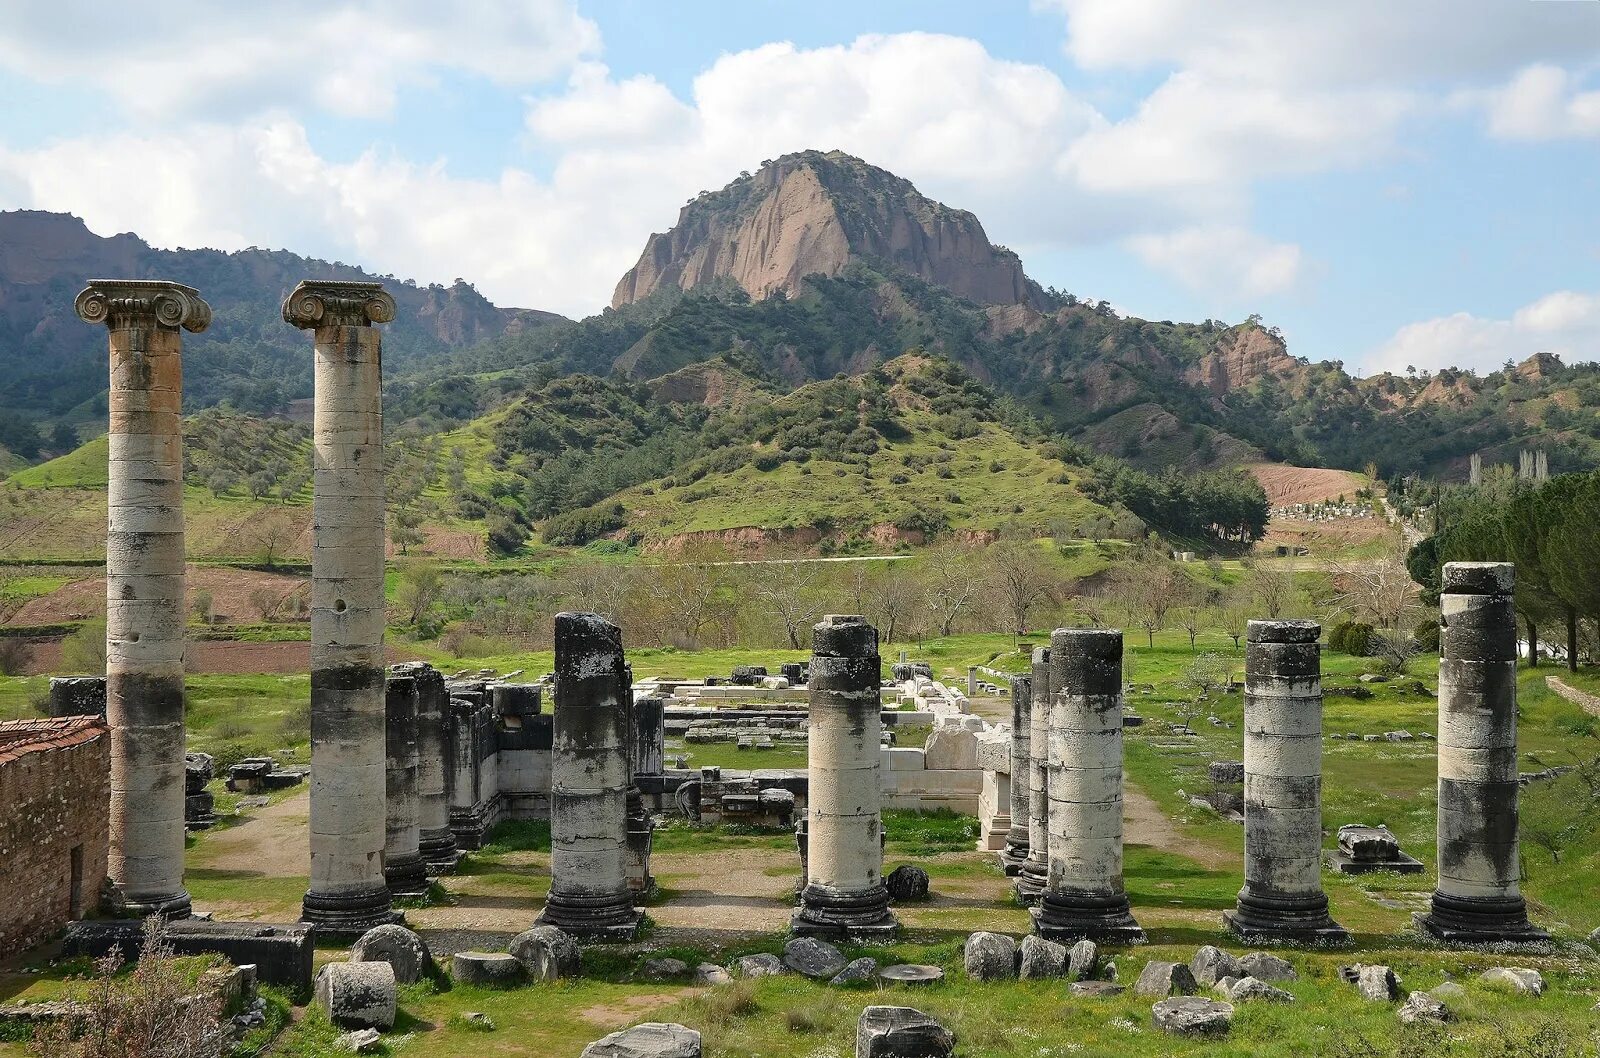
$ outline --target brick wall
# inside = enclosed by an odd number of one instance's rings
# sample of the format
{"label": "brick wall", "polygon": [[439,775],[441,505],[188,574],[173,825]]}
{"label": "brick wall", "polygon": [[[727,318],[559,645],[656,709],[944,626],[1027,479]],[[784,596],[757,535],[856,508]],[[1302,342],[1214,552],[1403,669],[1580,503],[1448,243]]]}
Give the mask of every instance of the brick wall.
{"label": "brick wall", "polygon": [[24,950],[48,938],[76,913],[79,918],[96,910],[107,867],[110,737],[104,722],[94,717],[66,717],[47,720],[26,720],[0,723],[0,957]]}

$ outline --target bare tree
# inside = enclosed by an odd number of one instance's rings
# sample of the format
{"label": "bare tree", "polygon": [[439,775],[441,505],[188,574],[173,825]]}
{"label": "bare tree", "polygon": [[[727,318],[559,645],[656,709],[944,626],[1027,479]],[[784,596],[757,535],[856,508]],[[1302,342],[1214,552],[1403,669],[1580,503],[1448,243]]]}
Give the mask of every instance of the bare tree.
{"label": "bare tree", "polygon": [[971,544],[945,543],[926,551],[919,564],[925,587],[924,593],[929,616],[941,636],[951,636],[958,619],[977,595],[981,584],[977,551]]}
{"label": "bare tree", "polygon": [[665,559],[650,569],[650,588],[670,623],[669,636],[684,646],[698,647],[706,631],[731,619],[735,608],[725,594],[731,579],[725,551],[709,545],[692,545],[675,556]]}
{"label": "bare tree", "polygon": [[906,563],[887,563],[887,568],[879,571],[869,585],[870,614],[885,643],[894,643],[897,634],[904,635],[906,628],[915,624],[919,609],[920,593],[914,580],[895,568]]}
{"label": "bare tree", "polygon": [[442,593],[442,579],[437,567],[430,564],[416,564],[406,568],[396,593],[396,601],[402,617],[407,625],[414,628],[423,623],[429,612],[438,601]]}
{"label": "bare tree", "polygon": [[1167,617],[1177,601],[1178,580],[1181,576],[1167,559],[1150,558],[1125,564],[1116,571],[1117,594],[1127,610],[1132,623],[1146,632],[1148,644],[1152,649],[1154,633],[1166,627]]}
{"label": "bare tree", "polygon": [[1248,568],[1245,581],[1259,617],[1269,619],[1277,619],[1286,615],[1293,606],[1295,591],[1295,571],[1293,565],[1279,567],[1256,563]]}
{"label": "bare tree", "polygon": [[637,587],[638,577],[634,568],[617,562],[591,561],[572,565],[564,571],[562,591],[580,609],[597,614],[621,626],[629,597]]}
{"label": "bare tree", "polygon": [[1376,560],[1331,566],[1334,590],[1333,602],[1337,610],[1370,621],[1380,632],[1380,657],[1393,672],[1404,672],[1417,649],[1412,629],[1421,610],[1417,586],[1410,576],[1402,555],[1392,554]]}
{"label": "bare tree", "polygon": [[819,589],[824,579],[825,567],[820,563],[803,558],[797,553],[786,552],[778,558],[744,567],[751,582],[752,596],[758,601],[762,611],[781,626],[791,649],[800,649],[808,645],[811,626],[819,619],[826,605],[824,593]]}
{"label": "bare tree", "polygon": [[1029,617],[1039,604],[1054,597],[1058,587],[1056,577],[1043,550],[1031,538],[1006,536],[990,545],[983,555],[990,568],[990,578],[1001,599],[1012,633],[1018,639],[1027,632]]}

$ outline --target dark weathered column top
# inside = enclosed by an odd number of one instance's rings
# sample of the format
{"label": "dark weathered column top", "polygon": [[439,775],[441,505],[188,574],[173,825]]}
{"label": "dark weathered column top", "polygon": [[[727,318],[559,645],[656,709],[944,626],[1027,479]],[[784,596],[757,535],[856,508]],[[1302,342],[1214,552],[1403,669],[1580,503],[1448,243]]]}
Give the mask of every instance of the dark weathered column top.
{"label": "dark weathered column top", "polygon": [[104,323],[112,329],[141,325],[203,332],[211,322],[211,309],[195,288],[169,281],[145,280],[93,279],[76,297],[74,307],[78,316],[88,323]]}
{"label": "dark weathered column top", "polygon": [[303,329],[327,326],[368,326],[374,323],[386,323],[394,320],[396,308],[393,298],[383,288],[382,284],[331,280],[303,280],[283,302],[282,315],[287,323]]}
{"label": "dark weathered column top", "polygon": [[1306,644],[1319,642],[1322,627],[1316,621],[1297,619],[1271,619],[1267,620],[1250,620],[1247,625],[1247,642],[1266,643]]}
{"label": "dark weathered column top", "polygon": [[1490,595],[1510,595],[1514,592],[1515,576],[1515,564],[1500,562],[1449,562],[1443,566],[1442,592],[1446,594]]}
{"label": "dark weathered column top", "polygon": [[825,615],[822,621],[813,627],[813,654],[820,656],[863,658],[876,656],[878,652],[877,630],[861,615]]}

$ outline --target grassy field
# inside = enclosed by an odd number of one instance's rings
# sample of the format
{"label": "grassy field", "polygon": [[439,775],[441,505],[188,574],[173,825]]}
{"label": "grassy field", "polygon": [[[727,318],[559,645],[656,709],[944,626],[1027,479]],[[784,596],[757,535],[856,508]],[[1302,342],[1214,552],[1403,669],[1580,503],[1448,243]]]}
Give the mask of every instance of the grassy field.
{"label": "grassy field", "polygon": [[[940,965],[948,976],[940,986],[842,991],[788,976],[709,989],[642,980],[641,962],[660,955],[723,963],[740,954],[781,949],[778,931],[694,930],[697,902],[742,875],[768,880],[748,909],[782,920],[797,871],[792,835],[668,825],[657,830],[655,853],[663,888],[649,912],[665,924],[636,946],[586,950],[583,980],[500,992],[432,982],[402,990],[402,1020],[385,1046],[389,1054],[424,1047],[435,1058],[504,1054],[573,1055],[609,1030],[643,1020],[679,1021],[705,1032],[708,1056],[847,1057],[857,1014],[867,1003],[905,1003],[933,1013],[958,1034],[961,1055],[1006,1058],[1079,1055],[1472,1055],[1565,1056],[1597,1053],[1592,1007],[1600,993],[1600,963],[1580,940],[1600,923],[1592,881],[1600,875],[1600,834],[1582,773],[1523,788],[1523,884],[1534,920],[1557,934],[1556,956],[1494,956],[1426,947],[1409,928],[1410,912],[1425,902],[1433,876],[1323,876],[1334,916],[1357,936],[1356,952],[1288,952],[1299,973],[1293,1005],[1241,1005],[1226,1040],[1172,1040],[1151,1027],[1148,999],[1071,999],[1060,982],[975,984],[961,972],[961,942],[974,928],[1024,933],[1028,921],[990,855],[973,852],[976,819],[886,812],[886,866],[921,862],[933,878],[934,902],[900,908],[905,934],[894,946],[849,952]],[[1241,702],[1238,694],[1214,696],[1195,710],[1181,680],[1194,655],[1184,634],[1166,633],[1150,649],[1140,635],[1128,637],[1129,708],[1147,719],[1125,739],[1128,784],[1155,804],[1168,830],[1125,848],[1125,885],[1150,944],[1108,954],[1129,983],[1148,959],[1187,960],[1201,943],[1238,950],[1219,923],[1241,886],[1243,828],[1189,802],[1210,790],[1207,764],[1241,758]],[[1367,741],[1324,742],[1324,825],[1329,836],[1345,822],[1385,823],[1413,855],[1433,864],[1434,744],[1426,739]],[[549,829],[539,824],[508,824],[445,881],[442,902],[406,912],[419,928],[515,931],[530,923],[549,885]],[[305,678],[205,676],[190,679],[191,744],[223,756],[248,749],[304,760]],[[1403,730],[1419,736],[1435,730],[1435,659],[1419,658],[1409,676],[1376,683],[1359,681],[1375,663],[1325,652],[1325,731],[1360,736]],[[243,831],[227,825],[190,841],[188,882],[198,905],[292,916],[307,882],[302,872],[253,870],[228,848]],[[1523,671],[1519,687],[1521,770],[1594,758],[1600,722],[1546,690],[1543,669]],[[1411,989],[1457,980],[1467,989],[1448,1028],[1402,1027],[1388,1005],[1366,1003],[1336,978],[1337,965],[1353,961],[1388,963]],[[909,649],[949,679],[962,678],[971,663],[1019,672],[1040,636],[961,635]],[[636,674],[698,676],[804,657],[798,652],[739,650],[696,652],[629,651]],[[272,1054],[333,1058],[335,1030],[311,1010],[275,1041]],[[1545,974],[1549,992],[1540,999],[1505,997],[1476,981],[1483,968],[1507,964],[1535,965]],[[738,751],[730,745],[690,746],[691,765],[801,766],[804,750]],[[62,990],[61,972],[0,976],[0,994],[39,999]],[[25,715],[45,682],[0,679],[0,715]],[[488,664],[540,673],[551,664],[548,653],[493,659]],[[1244,663],[1226,637],[1211,636],[1197,646]],[[466,1011],[487,1012],[496,1027],[486,1033],[462,1020]],[[20,1057],[21,1045],[0,1043],[2,1058]],[[298,791],[272,800],[281,812]]]}

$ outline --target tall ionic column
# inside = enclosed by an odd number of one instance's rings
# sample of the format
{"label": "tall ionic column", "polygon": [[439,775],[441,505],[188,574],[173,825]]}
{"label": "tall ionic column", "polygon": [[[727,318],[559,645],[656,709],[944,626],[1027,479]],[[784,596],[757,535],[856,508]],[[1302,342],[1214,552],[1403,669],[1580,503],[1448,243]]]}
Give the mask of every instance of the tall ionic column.
{"label": "tall ionic column", "polygon": [[1049,714],[1052,699],[1050,647],[1036,647],[1031,658],[1028,766],[1024,771],[1027,793],[1028,853],[1013,884],[1013,890],[1020,902],[1031,907],[1037,904],[1046,886],[1048,878],[1049,812],[1047,759]]}
{"label": "tall ionic column", "polygon": [[384,874],[386,773],[384,634],[385,509],[382,438],[380,334],[370,325],[393,320],[395,304],[380,284],[304,280],[282,304],[285,322],[314,332],[314,496],[311,673],[312,774],[310,794],[311,884],[303,902],[303,919],[334,935],[356,933],[396,919]]}
{"label": "tall ionic column", "polygon": [[1445,942],[1468,944],[1542,944],[1549,936],[1529,922],[1519,884],[1516,658],[1517,635],[1513,605],[1514,567],[1508,563],[1448,563],[1444,566],[1441,599],[1441,650],[1439,687],[1437,855],[1439,880],[1428,912],[1414,916],[1419,929]]}
{"label": "tall ionic column", "polygon": [[1032,679],[1029,674],[1011,677],[1012,720],[1010,750],[1010,822],[1005,848],[999,857],[1006,875],[1015,876],[1020,874],[1029,852],[1029,808],[1031,785],[1031,763],[1029,754],[1031,715],[1031,693]]}
{"label": "tall ionic column", "polygon": [[1048,878],[1043,896],[1032,912],[1035,932],[1046,938],[1059,941],[1085,938],[1122,943],[1142,943],[1144,935],[1132,916],[1122,877],[1123,803],[1122,632],[1102,629],[1057,629],[1051,634],[1050,661],[1052,695],[1047,743],[1049,807]]}
{"label": "tall ionic column", "polygon": [[186,916],[192,905],[183,885],[185,779],[184,658],[186,625],[181,412],[181,330],[205,331],[212,312],[193,288],[163,281],[93,280],[76,298],[75,309],[82,320],[108,325],[110,371],[107,551],[106,714],[111,730],[110,846],[108,868],[112,904],[123,913]]}
{"label": "tall ionic column", "polygon": [[626,801],[630,781],[628,756],[630,691],[620,629],[593,613],[564,613],[556,615],[551,808],[551,886],[539,924],[553,925],[577,936],[608,940],[632,940],[642,917],[634,907],[628,881]]}
{"label": "tall ionic column", "polygon": [[418,690],[416,678],[406,675],[393,675],[388,678],[386,694],[386,832],[384,877],[392,894],[420,897],[428,890],[427,866],[421,854],[418,818]]}
{"label": "tall ionic column", "polygon": [[1244,704],[1245,880],[1234,911],[1223,916],[1229,929],[1251,943],[1286,941],[1319,944],[1340,944],[1349,941],[1349,933],[1331,919],[1321,880],[1322,825],[1321,792],[1323,701],[1320,680],[1320,624],[1302,620],[1253,620],[1248,623]]}
{"label": "tall ionic column", "polygon": [[814,627],[809,683],[807,879],[790,927],[794,933],[861,940],[893,936],[898,928],[882,878],[880,663],[876,630],[861,616],[828,615]]}

